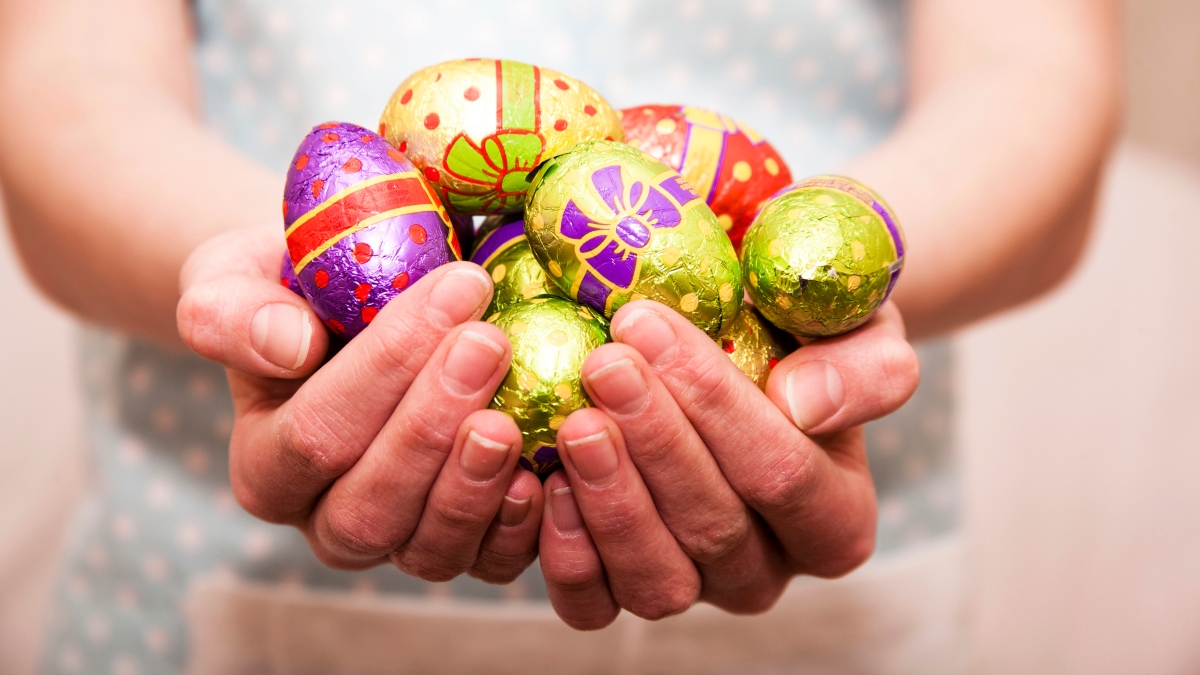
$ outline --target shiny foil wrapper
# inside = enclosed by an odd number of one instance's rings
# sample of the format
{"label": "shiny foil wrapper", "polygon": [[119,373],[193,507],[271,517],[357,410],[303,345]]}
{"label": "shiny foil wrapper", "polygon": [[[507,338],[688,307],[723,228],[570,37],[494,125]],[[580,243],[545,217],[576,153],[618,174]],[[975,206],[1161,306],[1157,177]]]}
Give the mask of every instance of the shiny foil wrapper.
{"label": "shiny foil wrapper", "polygon": [[904,235],[891,209],[869,188],[848,178],[837,176],[817,176],[800,182],[769,199],[745,236],[741,257],[746,289],[760,312],[776,326],[800,336],[821,337],[847,332],[867,321],[889,295],[899,276],[905,255]]}
{"label": "shiny foil wrapper", "polygon": [[739,312],[743,294],[737,258],[732,245],[712,211],[677,173],[647,154],[622,143],[600,141],[582,144],[572,151],[547,161],[533,177],[525,211],[525,231],[534,254],[558,287],[607,318],[631,299],[651,299],[673,308],[712,337],[722,334]]}
{"label": "shiny foil wrapper", "polygon": [[480,229],[478,242],[470,260],[486,269],[492,279],[494,286],[493,297],[485,315],[501,311],[516,303],[526,301],[541,295],[553,295],[565,297],[565,293],[549,280],[546,272],[536,260],[526,238],[523,219],[520,215],[490,216]]}
{"label": "shiny foil wrapper", "polygon": [[280,282],[283,287],[287,288],[302,298],[306,297],[292,265],[291,259],[289,254],[285,252],[281,259],[280,278]]}
{"label": "shiny foil wrapper", "polygon": [[717,341],[730,360],[761,389],[765,389],[770,373],[778,362],[799,347],[795,339],[768,323],[749,302],[745,302],[742,309],[730,327]]}
{"label": "shiny foil wrapper", "polygon": [[487,319],[505,331],[511,343],[513,354],[510,369],[494,396],[490,407],[505,412],[513,418],[522,432],[524,441],[520,465],[544,477],[560,466],[556,443],[556,432],[571,412],[592,405],[581,383],[581,371],[584,360],[594,348],[609,341],[607,323],[588,308],[567,299],[556,297],[537,297],[511,306]]}
{"label": "shiny foil wrapper", "polygon": [[633,106],[619,111],[628,144],[645,151],[680,173],[716,214],[718,221],[727,232],[736,249],[740,249],[743,236],[763,202],[792,182],[791,173],[782,157],[771,144],[753,129],[723,114],[695,107],[674,105]]}
{"label": "shiny foil wrapper", "polygon": [[349,338],[361,332],[387,302],[436,267],[459,258],[459,246],[445,209],[428,183],[408,160],[381,136],[354,124],[331,122],[315,127],[300,144],[287,174],[283,210],[288,255],[299,284],[315,312],[335,334]]}
{"label": "shiny foil wrapper", "polygon": [[622,141],[623,133],[616,112],[597,92],[585,84],[558,71],[509,60],[467,59],[444,62],[418,71],[398,86],[382,114],[379,131],[421,169],[451,211],[466,214],[520,213],[528,185],[527,176],[541,161],[569,150],[582,141],[608,139]]}

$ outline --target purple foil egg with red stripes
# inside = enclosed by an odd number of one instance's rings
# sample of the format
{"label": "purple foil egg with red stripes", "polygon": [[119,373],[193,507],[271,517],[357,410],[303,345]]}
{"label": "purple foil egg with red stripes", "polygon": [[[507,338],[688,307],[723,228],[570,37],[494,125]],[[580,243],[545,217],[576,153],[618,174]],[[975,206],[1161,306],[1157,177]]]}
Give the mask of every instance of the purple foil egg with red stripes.
{"label": "purple foil egg with red stripes", "polygon": [[348,339],[365,329],[387,302],[438,266],[462,258],[459,244],[444,207],[423,176],[395,147],[375,133],[354,124],[331,122],[316,126],[300,144],[287,173],[283,206],[287,255],[301,289],[316,313],[333,333]]}

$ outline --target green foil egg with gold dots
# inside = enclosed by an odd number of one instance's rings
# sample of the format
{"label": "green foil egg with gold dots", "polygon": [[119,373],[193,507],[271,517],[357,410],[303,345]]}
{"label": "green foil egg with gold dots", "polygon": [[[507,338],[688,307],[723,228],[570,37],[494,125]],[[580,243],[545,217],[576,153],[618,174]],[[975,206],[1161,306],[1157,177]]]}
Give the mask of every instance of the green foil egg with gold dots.
{"label": "green foil egg with gold dots", "polygon": [[744,237],[741,261],[746,290],[759,310],[771,323],[795,335],[814,337],[837,335],[852,330],[867,321],[891,293],[902,269],[905,251],[904,235],[891,209],[875,192],[850,178],[826,175],[805,179],[767,200]]}
{"label": "green foil egg with gold dots", "polygon": [[573,150],[544,162],[533,177],[526,200],[525,233],[535,256],[556,284],[573,298],[608,317],[630,300],[651,299],[671,307],[714,338],[729,327],[740,309],[743,295],[740,271],[734,247],[712,211],[679,174],[647,154],[621,143],[597,141],[579,144]]}
{"label": "green foil egg with gold dots", "polygon": [[485,314],[489,316],[519,302],[525,301],[541,295],[566,296],[549,278],[534,256],[526,238],[523,219],[520,214],[491,216],[486,219],[476,235],[476,244],[470,260],[482,266],[492,278],[494,287],[493,298]]}
{"label": "green foil egg with gold dots", "polygon": [[581,371],[584,360],[593,349],[609,341],[608,324],[592,310],[573,301],[555,296],[541,296],[527,301],[522,301],[488,317],[488,321],[503,329],[510,340],[513,354],[510,369],[495,394],[490,407],[505,412],[513,418],[523,434],[523,448],[519,464],[543,477],[560,466],[556,442],[557,431],[570,413],[592,405],[581,383]]}

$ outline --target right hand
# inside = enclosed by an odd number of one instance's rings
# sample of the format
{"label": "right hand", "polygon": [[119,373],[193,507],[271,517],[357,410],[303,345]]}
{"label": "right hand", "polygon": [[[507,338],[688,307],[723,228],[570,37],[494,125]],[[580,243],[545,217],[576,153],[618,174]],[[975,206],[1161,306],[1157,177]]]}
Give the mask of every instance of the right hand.
{"label": "right hand", "polygon": [[274,230],[243,230],[220,235],[197,247],[183,267],[177,321],[181,337],[197,353],[226,366],[236,414],[229,451],[233,496],[249,513],[269,522],[293,525],[303,531],[316,555],[328,566],[359,570],[389,561],[411,575],[442,582],[464,572],[493,583],[510,582],[535,560],[543,499],[542,485],[531,472],[515,467],[522,445],[521,433],[508,415],[485,408],[508,368],[512,349],[502,330],[478,320],[491,298],[491,279],[476,264],[452,263],[434,270],[386,305],[363,332],[322,366],[329,344],[326,330],[304,300],[279,284],[278,269],[283,250],[283,237]]}

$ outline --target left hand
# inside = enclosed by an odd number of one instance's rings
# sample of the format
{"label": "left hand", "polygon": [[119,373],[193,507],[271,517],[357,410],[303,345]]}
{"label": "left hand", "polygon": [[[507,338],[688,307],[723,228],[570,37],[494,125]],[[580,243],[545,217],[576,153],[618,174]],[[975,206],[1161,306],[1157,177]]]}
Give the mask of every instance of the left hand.
{"label": "left hand", "polygon": [[558,431],[558,448],[565,467],[545,481],[546,507],[539,544],[542,569],[555,610],[566,623],[580,629],[597,629],[614,621],[621,607],[650,620],[682,612],[700,600],[737,614],[768,611],[794,575],[841,576],[862,564],[874,549],[877,504],[865,452],[862,424],[895,411],[911,396],[919,381],[919,366],[896,307],[888,302],[870,323],[846,335],[814,342],[780,361],[771,374],[765,393],[737,369],[715,342],[673,310],[654,302],[638,301],[621,308],[612,320],[614,342],[592,351],[583,367],[583,383],[597,407],[574,412]]}

